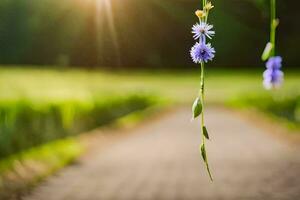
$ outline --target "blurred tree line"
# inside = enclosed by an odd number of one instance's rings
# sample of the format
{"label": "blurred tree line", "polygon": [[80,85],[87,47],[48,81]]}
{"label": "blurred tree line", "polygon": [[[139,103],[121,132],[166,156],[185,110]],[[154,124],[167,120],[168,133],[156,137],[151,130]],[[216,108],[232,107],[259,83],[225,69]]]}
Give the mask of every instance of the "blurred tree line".
{"label": "blurred tree line", "polygon": [[[159,68],[172,67],[184,68],[188,66],[194,67],[189,58],[189,49],[194,43],[190,31],[191,27],[197,20],[193,13],[200,5],[200,0],[25,0],[0,0],[0,63],[7,64],[62,65],[94,67],[96,66],[115,67],[155,67]],[[210,65],[221,66],[240,67],[261,66],[260,56],[269,37],[269,0],[213,0],[215,7],[210,19],[214,25],[217,34],[212,42],[217,51],[216,60]],[[298,21],[300,14],[297,9],[299,2],[291,0],[278,0],[278,14],[281,20],[278,32],[278,51],[284,58],[286,66],[296,67],[300,64],[297,53],[300,42]]]}

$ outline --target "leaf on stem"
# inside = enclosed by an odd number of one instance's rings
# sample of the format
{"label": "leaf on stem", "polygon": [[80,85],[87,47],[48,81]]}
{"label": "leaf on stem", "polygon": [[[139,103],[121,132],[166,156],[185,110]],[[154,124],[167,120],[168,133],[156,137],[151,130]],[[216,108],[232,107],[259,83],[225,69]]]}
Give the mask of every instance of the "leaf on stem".
{"label": "leaf on stem", "polygon": [[209,140],[209,136],[206,126],[203,126],[203,130],[202,130],[205,137],[205,138]]}
{"label": "leaf on stem", "polygon": [[202,112],[202,106],[201,101],[199,97],[197,97],[193,104],[192,110],[193,114],[193,117],[194,119],[198,117]]}
{"label": "leaf on stem", "polygon": [[205,146],[203,142],[200,147],[201,154],[204,161],[204,162],[208,162],[207,161],[206,151]]}
{"label": "leaf on stem", "polygon": [[203,142],[200,147],[201,154],[203,159],[206,166],[207,172],[209,176],[211,181],[213,181],[213,179],[212,175],[210,171],[209,164],[208,164],[206,152],[205,145]]}
{"label": "leaf on stem", "polygon": [[264,61],[266,61],[271,55],[273,49],[273,45],[270,41],[269,44],[268,42],[263,52],[261,59]]}
{"label": "leaf on stem", "polygon": [[206,164],[207,171],[209,175],[211,181],[213,181],[213,178],[211,173],[210,170],[208,163],[207,161]]}

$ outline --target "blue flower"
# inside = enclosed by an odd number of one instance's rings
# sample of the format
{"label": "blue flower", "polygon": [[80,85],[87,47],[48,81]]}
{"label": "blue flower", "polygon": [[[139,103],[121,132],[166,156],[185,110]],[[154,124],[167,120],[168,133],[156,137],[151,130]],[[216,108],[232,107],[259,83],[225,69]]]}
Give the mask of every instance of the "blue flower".
{"label": "blue flower", "polygon": [[282,65],[282,58],[279,56],[275,56],[277,57],[271,57],[266,64],[267,69],[265,71],[263,74],[263,78],[264,78],[263,84],[266,89],[278,88],[282,84],[284,76],[284,74],[280,69]]}
{"label": "blue flower", "polygon": [[282,65],[282,58],[280,56],[277,56],[273,57],[269,58],[269,59],[266,64],[267,69],[280,69]]}
{"label": "blue flower", "polygon": [[213,25],[210,25],[205,22],[202,22],[198,23],[194,25],[193,24],[192,31],[193,35],[194,33],[194,39],[198,39],[206,36],[207,37],[210,39],[211,39],[211,37],[215,35],[215,31],[212,31]]}
{"label": "blue flower", "polygon": [[198,42],[191,48],[190,53],[190,54],[192,58],[193,62],[200,64],[200,63],[204,62],[208,62],[208,61],[213,59],[215,55],[214,56],[215,52],[214,48],[212,48],[210,43],[206,44],[202,42],[198,43]]}

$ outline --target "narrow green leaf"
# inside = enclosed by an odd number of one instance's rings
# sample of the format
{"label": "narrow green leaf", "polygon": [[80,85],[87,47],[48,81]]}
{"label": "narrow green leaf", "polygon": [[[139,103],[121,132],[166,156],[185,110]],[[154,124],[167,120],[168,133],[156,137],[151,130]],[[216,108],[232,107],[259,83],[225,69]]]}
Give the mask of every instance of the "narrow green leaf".
{"label": "narrow green leaf", "polygon": [[205,163],[207,162],[206,151],[204,143],[202,143],[200,147],[201,154],[203,159]]}
{"label": "narrow green leaf", "polygon": [[206,126],[203,126],[203,133],[206,139],[207,138],[209,141],[209,136]]}
{"label": "narrow green leaf", "polygon": [[210,170],[208,163],[207,161],[206,164],[207,171],[209,175],[211,181],[213,181],[213,178],[211,173]]}
{"label": "narrow green leaf", "polygon": [[269,44],[268,42],[263,52],[261,59],[264,61],[266,61],[270,56],[273,49],[273,45],[270,41]]}
{"label": "narrow green leaf", "polygon": [[199,97],[197,97],[193,104],[192,108],[193,116],[194,119],[198,117],[202,112],[202,106],[201,101]]}
{"label": "narrow green leaf", "polygon": [[213,181],[213,179],[212,175],[210,171],[209,165],[207,159],[206,151],[204,143],[202,143],[200,147],[200,151],[203,159],[206,166],[207,172],[209,176],[211,181]]}

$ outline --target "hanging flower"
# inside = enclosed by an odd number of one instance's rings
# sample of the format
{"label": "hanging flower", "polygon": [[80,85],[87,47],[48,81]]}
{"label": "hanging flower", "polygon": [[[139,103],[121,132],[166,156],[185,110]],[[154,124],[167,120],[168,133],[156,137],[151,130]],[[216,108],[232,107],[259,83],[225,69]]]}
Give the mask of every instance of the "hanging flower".
{"label": "hanging flower", "polygon": [[273,57],[269,58],[269,59],[266,64],[266,67],[269,69],[280,69],[282,65],[282,58],[280,56],[277,56]]}
{"label": "hanging flower", "polygon": [[205,36],[209,38],[210,39],[215,35],[215,31],[211,30],[213,27],[213,25],[210,25],[205,22],[201,22],[196,24],[192,27],[192,32],[194,35],[194,39],[199,39],[203,36]]}
{"label": "hanging flower", "polygon": [[263,82],[264,87],[267,89],[277,88],[281,86],[283,82],[284,76],[284,74],[280,69],[282,65],[282,58],[279,56],[275,56],[277,57],[271,57],[266,64],[266,68],[267,68],[263,74],[264,81]]}
{"label": "hanging flower", "polygon": [[192,28],[193,38],[199,41],[191,48],[190,53],[192,59],[196,64],[200,64],[201,70],[201,79],[200,83],[201,87],[198,96],[195,101],[192,108],[193,116],[194,119],[201,115],[201,127],[202,141],[199,149],[204,162],[208,173],[211,180],[213,180],[212,174],[211,174],[208,162],[208,157],[207,157],[205,141],[209,139],[209,135],[207,129],[205,125],[203,107],[204,109],[204,73],[205,63],[213,59],[215,55],[215,50],[210,43],[206,43],[206,38],[211,39],[216,33],[212,30],[213,26],[207,23],[209,12],[209,10],[213,8],[213,5],[205,0],[202,0],[203,5],[202,10],[197,10],[195,13],[198,18],[200,22],[195,24]]}
{"label": "hanging flower", "polygon": [[190,54],[192,58],[193,62],[200,64],[200,63],[205,62],[205,63],[214,58],[215,51],[213,47],[212,48],[210,43],[206,44],[202,42],[197,42],[192,48],[190,51]]}
{"label": "hanging flower", "polygon": [[280,87],[282,85],[284,78],[284,74],[281,70],[282,64],[282,58],[279,56],[275,56],[276,54],[275,50],[276,44],[276,29],[279,23],[279,21],[276,17],[276,0],[271,0],[271,13],[270,11],[271,17],[270,42],[268,42],[263,52],[262,56],[262,60],[264,61],[268,60],[266,63],[266,69],[263,74],[263,84],[266,89],[271,89]]}

